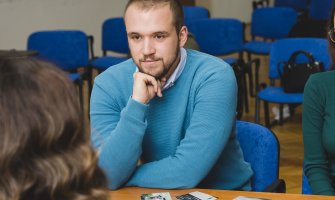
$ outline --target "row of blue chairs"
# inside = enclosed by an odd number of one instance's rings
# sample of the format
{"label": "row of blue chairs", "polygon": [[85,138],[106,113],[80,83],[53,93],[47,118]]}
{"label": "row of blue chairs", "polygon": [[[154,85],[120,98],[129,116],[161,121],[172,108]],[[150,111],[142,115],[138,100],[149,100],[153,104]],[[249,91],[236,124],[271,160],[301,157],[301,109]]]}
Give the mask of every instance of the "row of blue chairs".
{"label": "row of blue chairs", "polygon": [[[257,96],[257,100],[262,100],[265,102],[280,103],[280,104],[302,102],[302,94],[297,96],[282,94],[280,88],[269,87],[257,95],[253,92],[259,90],[258,83],[259,60],[252,60],[250,54],[270,54],[269,78],[274,84],[274,80],[278,79],[277,68],[271,66],[276,66],[276,62],[287,60],[288,53],[292,52],[283,50],[283,55],[277,47],[272,50],[272,42],[286,37],[290,29],[296,21],[297,13],[291,8],[261,8],[254,10],[252,15],[251,34],[253,39],[248,42],[245,41],[244,32],[244,24],[236,19],[211,18],[208,10],[202,7],[196,7],[184,6],[185,22],[189,29],[193,34],[200,47],[201,51],[217,56],[229,55],[233,53],[237,53],[238,57],[229,57],[224,59],[230,64],[233,65],[243,60],[243,52],[247,52],[248,56],[248,62],[244,68],[249,80],[249,92],[251,96]],[[34,50],[39,52],[41,57],[54,62],[63,69],[70,72],[70,78],[79,85],[80,98],[81,103],[83,102],[82,93],[83,80],[88,80],[89,95],[92,87],[92,67],[102,71],[129,58],[129,51],[125,26],[124,21],[122,17],[115,18],[107,19],[102,26],[102,41],[101,48],[104,56],[99,57],[95,57],[93,50],[93,38],[80,31],[41,31],[31,34],[28,39],[28,50]],[[314,54],[315,48],[305,47],[309,42],[302,41],[303,46],[299,45],[296,47],[309,50]],[[259,123],[259,101],[256,101],[255,121]],[[265,109],[266,125],[269,126],[268,107],[265,103]],[[245,89],[245,109],[248,113],[248,95]],[[327,65],[329,62],[325,57],[315,56]],[[122,57],[108,54],[109,51],[122,54]],[[322,41],[320,47],[322,53],[326,48],[323,49],[325,41]],[[263,37],[263,41],[255,40]],[[272,56],[277,54],[282,54],[282,56]],[[78,68],[85,69],[78,72]],[[296,40],[288,40],[288,43]],[[248,88],[245,84],[243,88]]]}
{"label": "row of blue chairs", "polygon": [[[274,0],[273,8],[274,7],[287,7],[292,8],[298,12],[299,13],[299,17],[310,18],[308,19],[319,20],[327,20],[330,13],[331,6],[333,2],[333,0]],[[269,7],[270,5],[270,0],[253,0],[253,9],[259,8],[262,7]]]}

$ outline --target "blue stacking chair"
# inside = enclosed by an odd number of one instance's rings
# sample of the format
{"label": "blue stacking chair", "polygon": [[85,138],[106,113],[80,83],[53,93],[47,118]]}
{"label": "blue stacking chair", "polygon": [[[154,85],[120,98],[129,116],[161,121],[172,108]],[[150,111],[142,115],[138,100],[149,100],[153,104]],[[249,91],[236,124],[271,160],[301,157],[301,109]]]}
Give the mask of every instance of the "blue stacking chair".
{"label": "blue stacking chair", "polygon": [[183,6],[184,19],[184,23],[188,28],[192,21],[194,21],[200,19],[208,18],[210,17],[210,13],[209,12],[206,8],[199,6]]}
{"label": "blue stacking chair", "polygon": [[[105,20],[102,26],[102,50],[103,56],[93,59],[91,62],[92,67],[96,69],[100,72],[105,71],[109,66],[115,65],[124,61],[128,59],[130,53],[128,44],[128,40],[126,30],[124,19],[121,17],[115,17],[117,18],[112,18]],[[108,55],[107,56],[108,52],[119,53],[117,54],[122,54],[125,56],[114,56]]]}
{"label": "blue stacking chair", "polygon": [[279,171],[280,149],[280,145],[278,140],[274,133],[265,127],[254,123],[242,121],[237,121],[236,126],[236,132],[237,138],[240,144],[245,160],[250,163],[254,173],[251,183],[253,191],[280,192],[285,192],[286,189],[284,180],[279,179]]}
{"label": "blue stacking chair", "polygon": [[[69,76],[71,80],[79,86],[79,90],[80,102],[83,110],[83,79],[88,81],[89,92],[92,88],[91,81],[91,69],[89,66],[89,57],[88,36],[84,32],[77,30],[52,30],[50,31],[40,31],[32,33],[28,38],[27,49],[30,50],[37,51],[40,58],[53,63],[62,69],[69,72]],[[84,68],[83,73],[79,73],[77,69]]]}
{"label": "blue stacking chair", "polygon": [[[271,126],[269,116],[269,108],[268,103],[275,103],[279,104],[280,108],[279,109],[280,113],[279,124],[282,124],[283,120],[283,104],[296,105],[301,104],[303,100],[303,93],[285,93],[282,87],[275,87],[275,80],[279,80],[280,76],[278,70],[278,63],[280,63],[288,60],[292,53],[298,50],[303,50],[311,53],[316,60],[324,63],[325,70],[329,70],[330,66],[330,57],[328,53],[327,43],[327,39],[315,38],[288,38],[279,40],[278,40],[272,44],[270,53],[269,72],[269,77],[271,81],[271,85],[258,92],[256,99],[255,114],[255,120],[258,124],[259,122],[260,99],[264,102],[265,122],[266,126],[269,127]],[[291,111],[293,115],[293,110],[291,110]],[[305,62],[303,59],[302,63]]]}
{"label": "blue stacking chair", "polygon": [[[200,48],[200,51],[216,56],[223,56],[236,53],[239,55],[236,57],[226,57],[224,60],[229,64],[234,67],[239,67],[244,68],[243,54],[244,34],[244,25],[240,21],[236,19],[218,18],[208,18],[204,19],[199,19],[193,22],[189,25],[189,29],[193,34]],[[248,96],[246,90],[244,90],[245,94],[243,95],[244,99],[245,109],[248,113]],[[246,83],[243,75],[243,87],[246,88]],[[242,114],[241,112],[238,112],[238,118],[240,118]]]}
{"label": "blue stacking chair", "polygon": [[[247,52],[248,60],[251,60],[251,54],[264,55],[268,55],[270,51],[272,41],[283,38],[287,37],[291,29],[297,21],[297,13],[294,9],[290,8],[282,7],[267,7],[263,8],[258,8],[254,10],[252,14],[251,25],[251,32],[252,40],[246,43],[244,47],[245,52]],[[260,38],[264,40],[256,39]]]}

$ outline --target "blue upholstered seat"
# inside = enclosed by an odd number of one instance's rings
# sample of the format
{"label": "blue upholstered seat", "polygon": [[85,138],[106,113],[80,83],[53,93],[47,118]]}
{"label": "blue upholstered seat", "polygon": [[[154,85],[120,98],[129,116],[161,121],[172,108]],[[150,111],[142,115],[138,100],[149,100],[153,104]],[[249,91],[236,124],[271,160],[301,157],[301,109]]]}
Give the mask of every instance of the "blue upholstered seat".
{"label": "blue upholstered seat", "polygon": [[249,42],[244,45],[244,49],[253,54],[258,54],[265,55],[269,53],[270,51],[271,46],[272,42],[260,41],[256,41],[254,40]]}
{"label": "blue upholstered seat", "polygon": [[[262,191],[267,190],[268,192],[272,192],[282,190],[283,193],[285,189],[285,182],[282,180],[279,181],[279,169],[280,147],[279,142],[275,134],[265,127],[254,123],[242,121],[237,121],[236,126],[236,130],[237,138],[243,151],[244,159],[251,164],[254,174],[252,178],[252,191]],[[275,186],[271,189],[270,185]]]}
{"label": "blue upholstered seat", "polygon": [[281,87],[280,87],[269,86],[262,90],[258,93],[258,97],[264,101],[266,101],[272,103],[282,103],[289,104],[302,103],[303,99],[303,93],[285,93],[283,88]]}
{"label": "blue upholstered seat", "polygon": [[115,65],[124,61],[128,59],[129,58],[123,57],[116,57],[108,56],[104,56],[102,57],[97,58],[99,59],[95,59],[91,61],[91,65],[98,69],[102,71],[106,70],[109,67]]}

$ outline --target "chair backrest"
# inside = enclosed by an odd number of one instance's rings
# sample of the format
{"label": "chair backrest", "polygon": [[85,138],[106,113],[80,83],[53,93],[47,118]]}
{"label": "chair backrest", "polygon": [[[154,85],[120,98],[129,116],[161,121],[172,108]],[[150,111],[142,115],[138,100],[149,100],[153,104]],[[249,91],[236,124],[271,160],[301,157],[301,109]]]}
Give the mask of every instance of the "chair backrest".
{"label": "chair backrest", "polygon": [[260,37],[267,39],[278,39],[287,37],[291,29],[297,21],[297,13],[294,9],[285,7],[266,7],[264,8],[259,8],[254,10],[252,14],[251,25],[251,34],[254,38],[255,36]]}
{"label": "chair backrest", "polygon": [[334,1],[335,0],[310,0],[309,15],[310,18],[316,20],[328,20]]}
{"label": "chair backrest", "polygon": [[242,121],[237,121],[236,125],[236,129],[237,137],[243,152],[245,160],[250,163],[254,173],[252,180],[252,191],[262,191],[268,186],[275,181],[278,180],[279,172],[279,167],[280,147],[279,142],[275,134],[265,127],[254,123]]}
{"label": "chair backrest", "polygon": [[271,47],[269,61],[269,79],[279,79],[280,77],[278,70],[277,64],[288,60],[292,53],[298,50],[303,50],[311,53],[316,60],[324,63],[325,70],[329,70],[331,66],[331,61],[330,56],[328,52],[327,41],[326,39],[318,38],[289,38],[285,39],[281,39],[274,42]]}
{"label": "chair backrest", "polygon": [[118,53],[129,54],[129,50],[128,41],[125,24],[124,19],[121,17],[115,17],[117,18],[112,18],[105,20],[102,26],[102,49],[104,52],[110,51]]}
{"label": "chair backrest", "polygon": [[219,18],[213,19],[212,17],[207,19],[201,19],[191,22],[190,29],[199,45],[201,51],[210,54],[217,56],[224,55],[232,53],[236,53],[242,51],[243,49],[244,36],[243,31],[243,24],[239,20],[235,19],[227,19]]}
{"label": "chair backrest", "polygon": [[87,35],[83,32],[78,30],[53,30],[49,31],[40,31],[32,33],[28,38],[27,47],[28,50],[33,50],[39,52],[39,57],[46,60],[54,63],[64,70],[71,71],[75,70],[80,67],[88,66],[89,60],[89,56],[88,39]]}
{"label": "chair backrest", "polygon": [[199,6],[183,6],[184,19],[184,23],[188,28],[190,24],[193,21],[200,19],[209,18],[210,16],[209,12],[206,8]]}
{"label": "chair backrest", "polygon": [[294,9],[299,12],[307,11],[308,9],[309,3],[308,5],[308,0],[275,0],[274,5],[276,7],[289,7]]}

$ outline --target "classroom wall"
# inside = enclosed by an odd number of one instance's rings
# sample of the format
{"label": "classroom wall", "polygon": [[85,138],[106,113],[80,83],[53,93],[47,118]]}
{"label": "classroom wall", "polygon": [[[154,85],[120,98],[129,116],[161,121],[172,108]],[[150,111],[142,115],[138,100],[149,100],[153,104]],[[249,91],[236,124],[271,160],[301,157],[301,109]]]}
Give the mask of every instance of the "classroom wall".
{"label": "classroom wall", "polygon": [[122,0],[0,0],[0,49],[26,49],[26,41],[30,33],[39,30],[64,29],[78,29],[83,31],[87,34],[94,35],[95,39],[95,51],[97,54],[101,54],[100,46],[101,42],[101,26],[103,21],[109,17],[122,16],[126,1]]}
{"label": "classroom wall", "polygon": [[[40,30],[65,29],[78,29],[83,31],[89,35],[93,35],[95,39],[95,43],[94,47],[96,55],[101,55],[101,25],[104,20],[111,17],[122,16],[124,8],[126,4],[127,0],[0,0],[0,49],[17,49],[21,50],[26,49],[26,44],[27,38],[32,32]],[[234,17],[246,22],[250,21],[251,5],[251,0],[196,0],[196,4],[207,7],[210,11],[213,17]]]}
{"label": "classroom wall", "polygon": [[236,18],[244,22],[249,23],[250,21],[252,9],[252,0],[197,0],[195,5],[203,6],[210,10],[211,14],[211,17],[216,18],[221,18],[219,17],[228,18]]}

